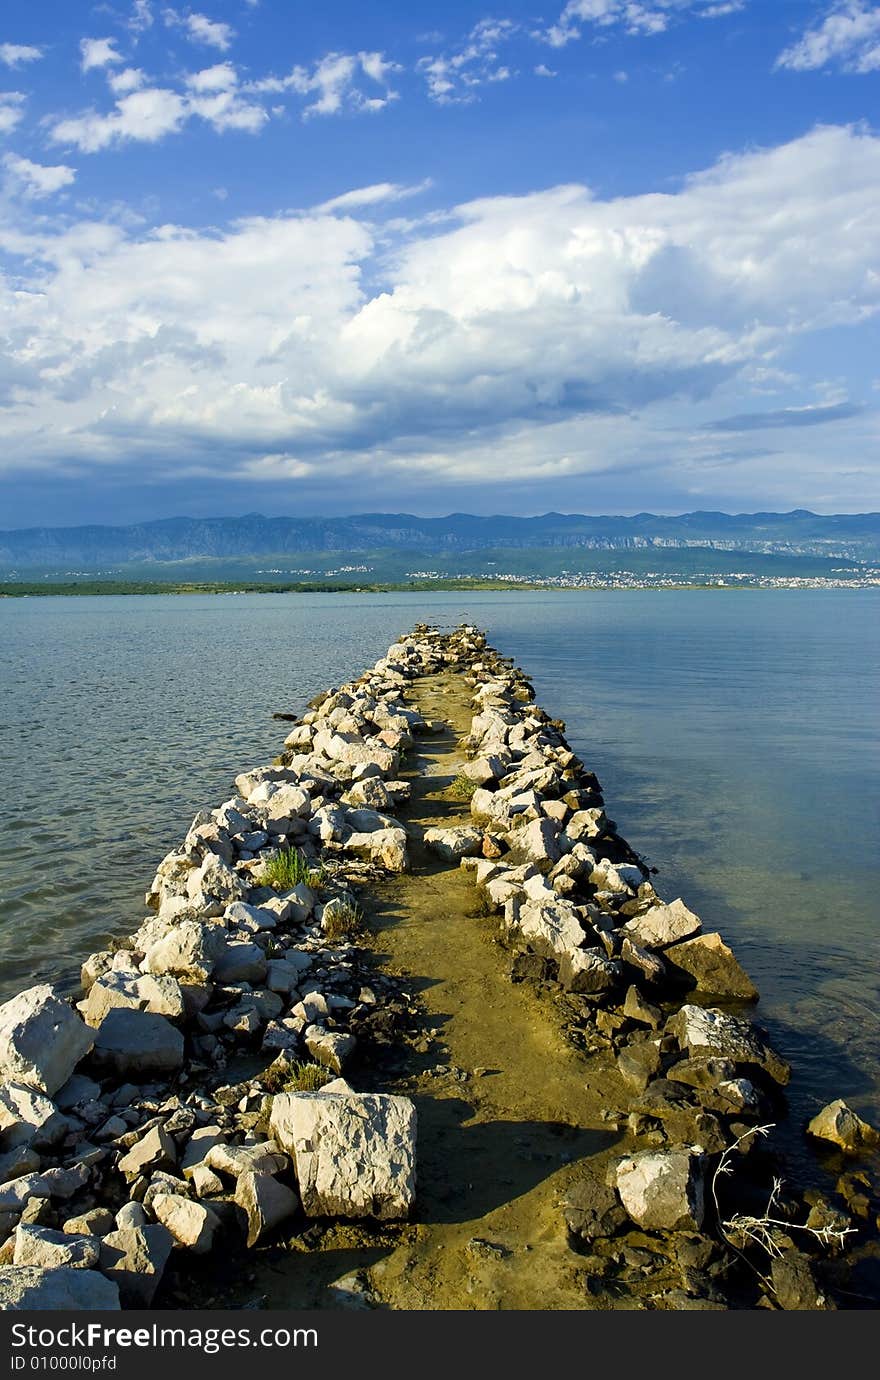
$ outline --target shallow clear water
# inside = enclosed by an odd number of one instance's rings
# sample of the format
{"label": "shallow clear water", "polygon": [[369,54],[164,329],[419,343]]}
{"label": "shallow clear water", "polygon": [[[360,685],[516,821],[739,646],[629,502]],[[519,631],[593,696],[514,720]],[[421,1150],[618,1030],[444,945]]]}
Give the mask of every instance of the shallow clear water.
{"label": "shallow clear water", "polygon": [[800,1119],[833,1096],[844,1095],[864,1114],[880,1121],[880,819],[880,654],[879,591],[629,592],[320,596],[163,596],[0,600],[1,726],[4,767],[0,864],[0,998],[37,979],[75,982],[79,960],[108,936],[132,929],[143,915],[142,898],[159,858],[182,837],[196,809],[228,797],[236,772],[276,756],[286,729],[272,711],[300,712],[314,692],[358,673],[415,621],[476,622],[534,678],[540,704],[567,720],[569,741],[598,774],[617,827],[659,872],[658,891],[683,898],[729,940],[761,990],[760,1017],[796,1068],[791,1104]]}

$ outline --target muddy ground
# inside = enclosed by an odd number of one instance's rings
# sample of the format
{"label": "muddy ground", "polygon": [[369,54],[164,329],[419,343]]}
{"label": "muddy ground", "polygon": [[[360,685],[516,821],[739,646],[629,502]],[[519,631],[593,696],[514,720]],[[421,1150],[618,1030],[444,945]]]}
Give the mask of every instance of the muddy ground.
{"label": "muddy ground", "polygon": [[[467,873],[438,859],[413,838],[411,873],[390,877],[361,896],[377,967],[402,978],[419,997],[421,1038],[397,1058],[351,1075],[358,1089],[402,1093],[415,1100],[419,1116],[417,1205],[412,1223],[391,1229],[340,1224],[316,1225],[288,1244],[262,1251],[249,1271],[248,1287],[270,1308],[338,1307],[347,1297],[328,1285],[349,1275],[373,1306],[407,1310],[581,1309],[592,1306],[584,1261],[570,1246],[559,1203],[582,1161],[608,1152],[621,1139],[607,1112],[626,1098],[612,1062],[600,1055],[587,1058],[564,1035],[564,1014],[546,992],[510,979],[511,956],[495,941],[497,920],[477,914],[476,893]],[[451,673],[417,680],[407,697],[427,718],[445,720],[445,732],[420,740],[408,763],[413,796],[400,818],[419,829],[469,821],[468,801],[456,796],[453,784],[465,759],[458,743],[471,726],[468,690],[459,674]]]}

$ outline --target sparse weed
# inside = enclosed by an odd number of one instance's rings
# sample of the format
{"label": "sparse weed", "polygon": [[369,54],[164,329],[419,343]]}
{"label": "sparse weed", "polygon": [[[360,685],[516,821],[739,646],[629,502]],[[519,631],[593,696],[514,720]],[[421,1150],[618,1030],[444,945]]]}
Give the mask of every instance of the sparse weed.
{"label": "sparse weed", "polygon": [[281,849],[266,861],[260,872],[260,882],[277,890],[287,891],[302,883],[318,889],[325,881],[327,875],[323,865],[314,866],[302,850],[288,846]]}
{"label": "sparse weed", "polygon": [[345,938],[362,931],[365,927],[365,921],[363,913],[358,905],[346,902],[340,907],[334,907],[322,923],[322,927],[325,938],[332,943],[340,941]]}
{"label": "sparse weed", "polygon": [[477,788],[476,782],[472,780],[461,771],[452,782],[448,789],[448,793],[457,799],[470,800]]}
{"label": "sparse weed", "polygon": [[711,1194],[721,1235],[725,1243],[751,1267],[771,1293],[775,1293],[772,1282],[743,1252],[751,1248],[758,1247],[769,1261],[784,1254],[778,1239],[781,1233],[784,1238],[790,1238],[793,1233],[803,1233],[822,1245],[838,1250],[846,1244],[846,1238],[855,1233],[855,1228],[812,1227],[804,1223],[797,1223],[779,1215],[779,1202],[783,1184],[779,1177],[773,1179],[765,1209],[762,1215],[736,1213],[728,1218],[724,1218],[719,1204],[718,1189],[719,1180],[734,1173],[733,1158],[740,1147],[754,1136],[766,1138],[774,1127],[774,1123],[756,1126],[740,1136],[723,1151],[710,1183]]}
{"label": "sparse weed", "polygon": [[332,1079],[333,1075],[329,1070],[318,1064],[311,1061],[300,1061],[263,1076],[263,1083],[269,1093],[317,1091]]}

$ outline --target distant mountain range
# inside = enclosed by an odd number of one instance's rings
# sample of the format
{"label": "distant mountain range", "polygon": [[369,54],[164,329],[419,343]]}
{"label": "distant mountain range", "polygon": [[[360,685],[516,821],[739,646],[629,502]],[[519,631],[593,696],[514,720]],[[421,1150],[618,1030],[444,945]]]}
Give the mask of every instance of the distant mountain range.
{"label": "distant mountain range", "polygon": [[453,515],[437,518],[378,513],[338,518],[265,517],[258,514],[221,518],[178,517],[127,526],[86,526],[63,528],[33,528],[0,532],[0,569],[21,571],[75,566],[79,570],[182,561],[322,556],[362,557],[378,551],[453,556],[492,550],[567,549],[624,551],[657,548],[712,548],[716,550],[818,556],[870,562],[880,559],[880,513],[823,516],[799,509],[788,513],[729,514],[721,512],[695,512],[672,517],[645,513],[627,517],[551,513],[532,517]]}

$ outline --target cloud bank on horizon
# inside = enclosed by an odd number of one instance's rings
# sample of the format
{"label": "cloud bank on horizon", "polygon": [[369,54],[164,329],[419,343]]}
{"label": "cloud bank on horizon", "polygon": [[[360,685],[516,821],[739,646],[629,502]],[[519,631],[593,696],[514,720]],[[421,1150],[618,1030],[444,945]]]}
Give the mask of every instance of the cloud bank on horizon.
{"label": "cloud bank on horizon", "polygon": [[408,507],[425,512],[811,507],[826,512],[880,507],[877,341],[880,306],[880,137],[867,120],[880,78],[880,5],[794,3],[768,11],[746,0],[572,0],[541,18],[518,2],[493,17],[468,2],[412,7],[390,0],[383,25],[351,0],[324,9],[273,0],[213,0],[196,10],[144,1],[51,17],[14,0],[0,35],[0,239],[0,465],[10,526],[246,510],[331,512]]}

